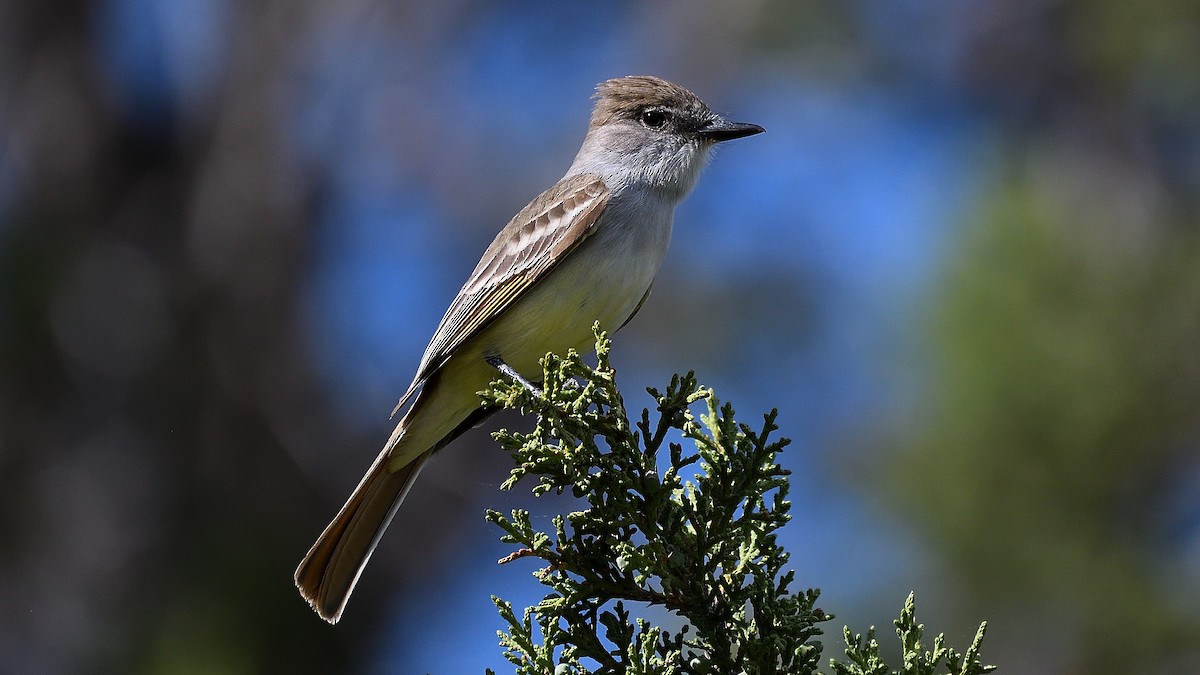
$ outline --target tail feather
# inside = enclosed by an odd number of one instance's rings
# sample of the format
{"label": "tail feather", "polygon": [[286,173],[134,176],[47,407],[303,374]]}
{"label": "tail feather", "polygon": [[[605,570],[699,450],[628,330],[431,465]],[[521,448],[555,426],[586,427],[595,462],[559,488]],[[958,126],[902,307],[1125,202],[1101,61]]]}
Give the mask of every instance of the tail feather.
{"label": "tail feather", "polygon": [[337,622],[362,571],[383,534],[432,451],[424,453],[408,465],[396,471],[389,471],[387,464],[389,452],[382,452],[344,506],[316,541],[297,569],[294,578],[299,591],[321,618],[331,623]]}
{"label": "tail feather", "polygon": [[338,621],[359,577],[382,536],[418,475],[425,462],[435,453],[467,430],[480,423],[495,411],[495,407],[481,407],[470,412],[448,433],[408,464],[398,470],[389,470],[388,463],[394,460],[396,447],[405,433],[409,419],[407,415],[399,424],[396,431],[343,507],[313,545],[295,572],[294,579],[299,591],[321,618],[331,623]]}

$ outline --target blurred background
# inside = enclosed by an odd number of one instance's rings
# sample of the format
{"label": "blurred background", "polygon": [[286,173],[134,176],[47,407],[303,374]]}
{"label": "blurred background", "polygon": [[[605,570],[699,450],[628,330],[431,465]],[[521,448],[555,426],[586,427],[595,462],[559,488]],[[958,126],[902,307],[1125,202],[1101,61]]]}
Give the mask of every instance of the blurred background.
{"label": "blurred background", "polygon": [[1200,672],[1200,10],[1195,1],[620,2],[591,5],[444,0],[436,3],[191,0],[49,0],[0,3],[0,673],[461,673],[503,670],[491,593],[525,606],[541,597],[530,563],[494,564],[506,551],[481,516],[484,508],[534,507],[542,521],[566,504],[498,491],[508,463],[486,432],[528,421],[499,416],[431,461],[382,544],[338,627],[322,624],[293,591],[292,569],[353,487],[392,428],[387,418],[445,308],[498,228],[566,169],[585,131],[593,85],[615,75],[650,73],[682,83],[732,119],[763,124],[769,133],[724,146],[677,215],[674,245],[645,310],[617,337],[613,355],[631,409],[651,402],[643,390],[692,368],[749,422],[778,406],[796,507],[784,537],[801,585],[823,588],[827,657],[840,653],[840,626],[877,626],[891,649],[891,621],[914,589],[921,621],[965,647],[980,619],[990,621],[984,656],[1010,673]]}

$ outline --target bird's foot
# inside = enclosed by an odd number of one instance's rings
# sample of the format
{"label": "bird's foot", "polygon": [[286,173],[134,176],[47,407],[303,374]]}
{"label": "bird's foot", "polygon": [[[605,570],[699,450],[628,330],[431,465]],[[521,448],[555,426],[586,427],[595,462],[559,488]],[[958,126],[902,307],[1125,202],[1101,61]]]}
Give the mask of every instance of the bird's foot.
{"label": "bird's foot", "polygon": [[524,386],[529,391],[537,396],[541,396],[543,392],[540,388],[525,378],[517,372],[510,366],[498,355],[485,357],[485,361],[504,375]]}

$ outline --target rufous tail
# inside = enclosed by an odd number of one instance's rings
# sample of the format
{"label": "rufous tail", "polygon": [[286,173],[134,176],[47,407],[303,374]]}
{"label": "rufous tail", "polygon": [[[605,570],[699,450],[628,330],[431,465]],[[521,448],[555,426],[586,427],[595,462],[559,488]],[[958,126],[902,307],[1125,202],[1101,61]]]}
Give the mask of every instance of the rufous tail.
{"label": "rufous tail", "polygon": [[321,618],[332,624],[338,621],[360,575],[381,537],[432,451],[423,454],[409,464],[395,471],[388,470],[388,451],[384,449],[341,510],[316,541],[295,572],[294,578],[299,591]]}

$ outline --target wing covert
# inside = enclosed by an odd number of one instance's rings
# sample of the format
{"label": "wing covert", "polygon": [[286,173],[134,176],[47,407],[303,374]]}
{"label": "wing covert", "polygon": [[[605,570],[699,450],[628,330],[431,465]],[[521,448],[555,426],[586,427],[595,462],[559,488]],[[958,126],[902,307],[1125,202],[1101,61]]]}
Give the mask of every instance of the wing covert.
{"label": "wing covert", "polygon": [[558,264],[581,242],[589,236],[611,194],[600,177],[593,174],[581,174],[566,178],[542,193],[513,218],[495,238],[443,317],[423,357],[413,384],[397,406],[398,411],[416,388],[460,346],[497,317],[518,297]]}

